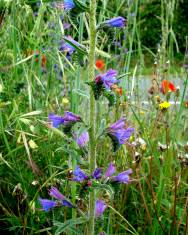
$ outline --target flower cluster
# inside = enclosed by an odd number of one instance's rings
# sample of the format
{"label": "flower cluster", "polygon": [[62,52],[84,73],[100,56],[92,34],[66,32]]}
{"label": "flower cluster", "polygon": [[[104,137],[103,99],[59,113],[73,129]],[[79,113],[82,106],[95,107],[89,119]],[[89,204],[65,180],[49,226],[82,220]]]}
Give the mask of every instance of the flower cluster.
{"label": "flower cluster", "polygon": [[134,128],[128,127],[126,126],[125,122],[125,118],[123,118],[119,120],[106,129],[106,133],[111,139],[113,143],[114,151],[117,151],[122,144],[126,143],[130,137],[134,130]]}
{"label": "flower cluster", "polygon": [[109,105],[113,105],[115,102],[115,97],[114,90],[116,94],[122,94],[122,91],[120,87],[119,89],[117,85],[119,82],[118,78],[117,80],[117,76],[118,72],[116,70],[110,69],[109,70],[102,74],[102,73],[96,76],[95,80],[92,82],[87,83],[91,86],[93,90],[95,99],[98,100],[101,95],[105,96],[109,101]]}
{"label": "flower cluster", "polygon": [[161,84],[161,91],[163,94],[167,94],[169,92],[175,92],[176,90],[176,89],[175,85],[171,82],[167,81],[169,80],[164,79]]}
{"label": "flower cluster", "polygon": [[97,180],[102,179],[106,181],[107,180],[113,182],[117,182],[127,184],[131,181],[129,177],[129,176],[132,172],[132,169],[129,169],[120,173],[116,175],[114,175],[116,171],[116,169],[113,163],[110,163],[107,169],[103,175],[102,173],[102,169],[100,168],[96,168],[92,174],[91,176],[87,175],[84,171],[81,170],[79,166],[76,166],[76,168],[73,172],[73,179],[71,180],[78,182],[83,183],[81,182],[92,180],[90,179]]}
{"label": "flower cluster", "polygon": [[[98,167],[90,174],[86,173],[77,165],[73,171],[71,180],[79,183],[94,187],[97,185],[107,183],[119,183],[128,184],[131,182],[130,175],[132,172],[132,168],[116,174],[116,168],[112,161],[104,171]],[[118,87],[119,81],[117,77],[118,73],[117,70],[110,69],[104,72],[105,64],[102,60],[96,60],[96,68],[101,72],[95,77],[94,81],[88,83],[92,87],[96,101],[103,94],[109,101],[110,106],[115,103],[116,95],[122,95],[122,88]],[[104,133],[110,137],[113,143],[113,147],[114,151],[118,150],[120,146],[127,142],[134,130],[133,128],[129,127],[125,124],[125,118],[123,118],[106,128]],[[49,195],[55,199],[53,200],[38,198],[43,210],[47,212],[53,208],[65,206],[71,208],[78,208],[65,198],[65,197],[56,187],[52,187],[49,191]],[[68,60],[73,55],[72,61],[78,54],[79,59],[84,57],[84,55],[88,53],[87,49],[76,41],[70,36],[65,36],[59,46],[59,51],[65,54]],[[81,117],[67,110],[62,117],[53,113],[49,113],[48,117],[53,127],[58,128],[61,124],[65,133],[69,133],[74,124],[82,121]],[[65,12],[70,11],[69,13],[70,18],[81,12],[88,10],[87,3],[85,4],[78,0],[65,0],[62,2],[55,2],[53,6],[61,10],[62,8]],[[126,19],[119,16],[102,22],[98,27],[98,29],[107,27],[108,28],[123,28],[126,24]],[[79,147],[84,151],[89,141],[89,135],[87,131],[84,131],[79,134],[72,132],[73,138]],[[102,199],[97,199],[95,202],[95,217],[98,218],[102,216],[108,205]],[[55,65],[54,70],[58,72],[61,78],[62,74],[57,65]]]}
{"label": "flower cluster", "polygon": [[[52,209],[57,208],[55,207],[60,207],[65,206],[71,208],[75,208],[75,207],[70,201],[66,200],[64,195],[62,194],[61,193],[56,187],[52,187],[49,191],[49,195],[57,200],[53,201],[55,200],[44,199],[40,198],[38,199],[40,204],[41,204],[42,210],[44,210],[46,212],[50,211]],[[101,217],[107,207],[107,206],[104,201],[100,200],[96,200],[95,209],[95,217]]]}
{"label": "flower cluster", "polygon": [[64,131],[66,133],[70,132],[70,130],[75,123],[80,122],[82,121],[81,117],[77,115],[76,115],[71,112],[66,111],[64,116],[60,116],[53,114],[55,113],[51,113],[48,115],[48,119],[52,122],[52,126],[55,128],[57,128],[60,126],[58,125],[63,125]]}
{"label": "flower cluster", "polygon": [[168,109],[171,105],[170,103],[165,101],[165,102],[159,104],[159,108],[163,111]]}
{"label": "flower cluster", "polygon": [[41,205],[43,210],[47,212],[48,211],[51,209],[55,208],[56,207],[65,206],[71,208],[73,208],[74,207],[72,203],[71,203],[67,200],[66,200],[64,195],[62,195],[56,187],[52,187],[49,191],[49,195],[54,198],[57,199],[56,201],[52,200],[45,199],[39,198],[39,201]]}
{"label": "flower cluster", "polygon": [[117,84],[119,81],[116,79],[117,75],[118,72],[116,70],[110,69],[105,73],[103,74],[99,74],[95,79],[96,86],[97,85],[99,84],[100,85],[101,83],[106,90],[110,90],[112,85]]}

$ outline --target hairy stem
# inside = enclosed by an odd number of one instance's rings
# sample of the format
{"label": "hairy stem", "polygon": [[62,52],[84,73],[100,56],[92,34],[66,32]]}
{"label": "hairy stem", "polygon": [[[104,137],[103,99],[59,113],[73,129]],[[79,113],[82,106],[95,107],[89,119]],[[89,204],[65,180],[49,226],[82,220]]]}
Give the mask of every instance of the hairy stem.
{"label": "hairy stem", "polygon": [[[89,54],[89,58],[88,73],[89,79],[87,80],[93,81],[95,78],[95,66],[94,68],[95,62],[95,57],[96,37],[96,0],[90,0],[90,37]],[[90,172],[91,174],[94,170],[96,165],[96,152],[95,133],[95,121],[96,123],[95,117],[96,113],[95,106],[95,101],[93,93],[91,89],[90,90],[90,126],[89,135],[90,139],[89,150],[89,166]],[[95,190],[90,191],[89,200],[89,233],[90,235],[94,235],[95,233],[94,225],[95,221]]]}

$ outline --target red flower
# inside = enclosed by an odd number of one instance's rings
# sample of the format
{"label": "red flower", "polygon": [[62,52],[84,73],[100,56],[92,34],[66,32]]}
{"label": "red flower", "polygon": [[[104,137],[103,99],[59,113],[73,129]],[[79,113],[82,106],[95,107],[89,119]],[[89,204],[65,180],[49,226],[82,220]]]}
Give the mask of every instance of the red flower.
{"label": "red flower", "polygon": [[188,101],[185,102],[185,107],[188,108]]}
{"label": "red flower", "polygon": [[103,70],[105,66],[105,64],[103,60],[99,59],[97,60],[96,61],[96,65],[95,63],[96,67],[100,70]]}
{"label": "red flower", "polygon": [[42,67],[46,67],[46,64],[47,60],[45,55],[42,55],[42,58],[41,63]]}
{"label": "red flower", "polygon": [[[45,55],[42,55],[41,58],[41,65],[43,68],[47,66],[46,65],[47,59]],[[37,51],[32,51],[32,54],[36,55],[35,56],[35,62],[39,62],[39,59],[40,51],[36,50]]]}
{"label": "red flower", "polygon": [[166,94],[168,92],[175,92],[176,90],[176,88],[173,83],[168,81],[169,80],[164,79],[162,82],[161,86],[161,90],[163,94]]}

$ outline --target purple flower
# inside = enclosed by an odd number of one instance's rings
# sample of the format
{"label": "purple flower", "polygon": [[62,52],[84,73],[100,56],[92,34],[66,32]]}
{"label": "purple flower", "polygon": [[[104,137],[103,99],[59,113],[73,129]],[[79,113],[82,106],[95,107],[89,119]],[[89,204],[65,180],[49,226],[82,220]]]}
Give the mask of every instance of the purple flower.
{"label": "purple flower", "polygon": [[76,142],[79,146],[80,147],[82,148],[86,146],[89,140],[89,135],[87,131],[83,131],[85,132],[82,132],[80,136],[78,138],[76,134],[73,135],[76,141]]}
{"label": "purple flower", "polygon": [[92,175],[94,179],[100,179],[102,176],[102,172],[100,168],[96,168],[93,173],[93,175]]}
{"label": "purple flower", "polygon": [[52,187],[49,191],[49,195],[59,200],[64,200],[64,197],[59,191],[56,187]]}
{"label": "purple flower", "polygon": [[102,83],[104,87],[108,90],[110,90],[111,86],[118,83],[119,82],[116,78],[117,74],[117,71],[112,69],[110,69],[104,74],[100,74],[95,78],[95,82],[96,84],[98,83]]}
{"label": "purple flower", "polygon": [[134,130],[134,128],[129,128],[125,129],[120,129],[113,131],[115,130],[110,130],[112,131],[108,134],[112,136],[112,138],[114,138],[114,136],[120,145],[121,145],[125,143],[127,139],[128,140],[129,139],[131,135]]}
{"label": "purple flower", "polygon": [[110,127],[106,129],[107,134],[111,139],[113,143],[114,151],[115,151],[130,138],[131,135],[134,130],[135,129],[130,127],[126,128],[125,125],[125,118],[123,118],[118,121],[110,126]]}
{"label": "purple flower", "polygon": [[56,115],[52,113],[51,112],[48,116],[48,119],[52,122],[52,126],[56,128],[59,128],[57,127],[61,124],[64,124],[64,118],[61,116]]}
{"label": "purple flower", "polygon": [[[59,50],[62,52],[66,52],[69,56],[75,51],[75,48],[67,42],[63,40],[62,40],[60,44]],[[69,35],[67,38],[67,39],[71,40],[72,39]]]}
{"label": "purple flower", "polygon": [[100,200],[97,200],[95,206],[95,217],[99,217],[102,216],[102,215],[104,212],[107,206],[104,201]]}
{"label": "purple flower", "polygon": [[54,2],[53,4],[52,2],[52,7],[62,10],[64,9],[64,4],[59,2]]}
{"label": "purple flower", "polygon": [[74,207],[73,204],[66,200],[63,200],[62,202],[62,206],[67,206],[65,207],[73,208]]}
{"label": "purple flower", "polygon": [[88,176],[81,170],[79,166],[76,166],[76,168],[73,172],[74,178],[73,176],[73,181],[80,182],[82,182],[88,179]]}
{"label": "purple flower", "polygon": [[56,207],[57,203],[54,201],[46,199],[43,199],[39,198],[39,201],[44,211],[46,211],[46,212],[55,207]]}
{"label": "purple flower", "polygon": [[126,118],[124,116],[123,118],[119,120],[110,126],[110,129],[116,130],[121,129],[125,127],[125,122]]}
{"label": "purple flower", "polygon": [[127,169],[129,170],[119,173],[118,175],[113,177],[113,180],[118,182],[128,184],[130,181],[129,176],[132,172],[132,169]]}
{"label": "purple flower", "polygon": [[75,7],[75,4],[73,0],[64,0],[64,9],[67,10],[65,11],[70,10]]}
{"label": "purple flower", "polygon": [[[59,49],[61,52],[66,52],[69,57],[75,50],[75,47],[73,45],[77,46],[78,47],[82,46],[70,36],[65,36],[67,37],[63,37],[69,41],[64,40],[61,41]],[[67,42],[70,41],[72,43]]]}
{"label": "purple flower", "polygon": [[113,175],[115,173],[116,169],[113,163],[111,162],[108,167],[106,172],[105,173],[105,177],[109,177]]}
{"label": "purple flower", "polygon": [[72,113],[73,112],[66,111],[64,117],[65,122],[64,125],[69,125],[70,122],[77,122],[81,121],[81,117]]}
{"label": "purple flower", "polygon": [[63,23],[63,27],[65,29],[63,30],[68,29],[71,27],[71,24],[67,23]]}
{"label": "purple flower", "polygon": [[75,122],[79,122],[81,121],[81,117],[77,115],[76,115],[71,112],[66,111],[64,116],[59,116],[52,113],[49,114],[48,118],[52,123],[53,127],[58,128],[58,126],[62,124],[64,127],[64,131],[67,132],[69,131],[73,124],[77,123]]}
{"label": "purple flower", "polygon": [[126,23],[126,19],[122,17],[118,16],[120,17],[116,17],[111,19],[104,22],[104,24],[110,27],[124,28],[122,27],[124,27]]}
{"label": "purple flower", "polygon": [[75,7],[74,1],[72,0],[64,0],[64,3],[59,2],[55,2],[53,5],[55,8],[60,9],[64,9],[66,11],[70,10]]}

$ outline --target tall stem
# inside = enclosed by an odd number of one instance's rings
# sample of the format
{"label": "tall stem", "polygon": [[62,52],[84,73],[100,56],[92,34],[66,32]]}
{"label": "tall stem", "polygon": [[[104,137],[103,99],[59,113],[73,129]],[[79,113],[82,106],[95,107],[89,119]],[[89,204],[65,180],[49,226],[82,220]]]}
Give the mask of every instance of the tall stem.
{"label": "tall stem", "polygon": [[[90,37],[89,54],[89,58],[88,73],[89,79],[87,80],[93,81],[95,78],[95,66],[94,68],[95,62],[95,57],[96,37],[96,0],[90,0]],[[96,113],[95,106],[95,101],[92,89],[90,89],[90,126],[89,135],[90,139],[89,150],[89,166],[90,172],[91,174],[94,170],[96,165],[96,152],[95,133],[95,124],[96,120],[95,117]],[[89,233],[90,235],[94,235],[95,231],[94,232],[95,214],[95,190],[90,191],[89,200]]]}

